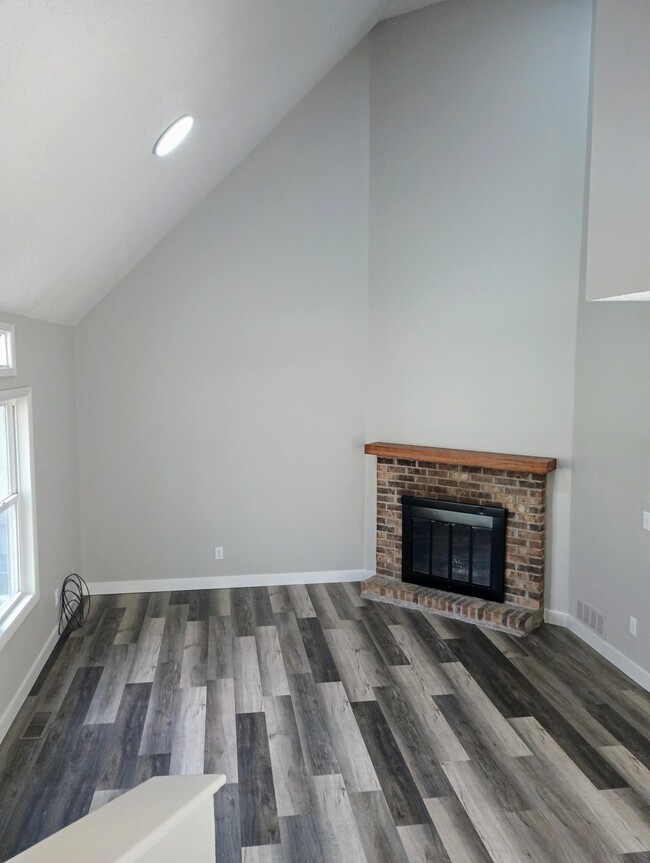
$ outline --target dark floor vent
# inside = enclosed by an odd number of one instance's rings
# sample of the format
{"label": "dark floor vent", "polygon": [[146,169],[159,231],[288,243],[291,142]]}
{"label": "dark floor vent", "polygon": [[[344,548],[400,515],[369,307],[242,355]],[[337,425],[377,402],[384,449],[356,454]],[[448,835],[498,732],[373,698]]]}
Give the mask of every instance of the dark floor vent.
{"label": "dark floor vent", "polygon": [[498,507],[485,507],[403,496],[402,501],[403,531],[402,579],[406,582],[500,602],[503,601],[504,587],[506,510]]}

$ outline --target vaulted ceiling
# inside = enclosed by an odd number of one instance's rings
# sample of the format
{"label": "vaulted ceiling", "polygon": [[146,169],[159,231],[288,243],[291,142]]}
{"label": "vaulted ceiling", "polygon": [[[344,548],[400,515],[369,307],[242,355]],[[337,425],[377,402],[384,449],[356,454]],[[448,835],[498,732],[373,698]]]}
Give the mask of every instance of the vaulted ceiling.
{"label": "vaulted ceiling", "polygon": [[[436,1],[432,0],[162,0],[1,0],[0,13],[0,309],[75,325],[212,189],[228,174],[332,67],[380,20]],[[195,128],[181,149],[161,160],[151,155],[155,139],[174,119],[187,112],[195,116]]]}

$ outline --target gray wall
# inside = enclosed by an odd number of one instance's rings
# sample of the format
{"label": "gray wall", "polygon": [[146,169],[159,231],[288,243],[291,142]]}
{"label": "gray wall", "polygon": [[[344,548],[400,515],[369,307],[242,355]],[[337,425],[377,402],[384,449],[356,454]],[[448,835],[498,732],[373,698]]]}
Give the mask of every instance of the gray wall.
{"label": "gray wall", "polygon": [[54,591],[71,571],[79,571],[79,528],[74,346],[74,331],[69,328],[28,319],[2,312],[0,318],[4,321],[14,322],[16,331],[17,377],[0,379],[1,390],[30,386],[32,390],[33,434],[37,529],[37,555],[40,591],[40,600],[0,652],[0,717],[4,714],[50,636],[57,622],[57,611],[54,604]]}
{"label": "gray wall", "polygon": [[552,553],[548,605],[561,610],[567,607],[575,344],[585,162],[591,6],[590,0],[546,0],[542,3],[516,0],[452,0],[390,21],[375,30],[371,43],[370,366],[369,438],[559,457],[561,467],[552,480]]}
{"label": "gray wall", "polygon": [[[647,370],[650,365],[650,303],[581,303],[579,317],[576,383],[573,499],[572,503],[571,594],[570,614],[576,615],[576,599],[581,599],[608,616],[606,640],[649,673],[650,667],[650,533],[642,529],[642,510],[650,510],[650,379]],[[637,637],[629,634],[629,615],[638,618]]]}
{"label": "gray wall", "polygon": [[[81,502],[84,574],[92,581],[105,581],[352,569],[363,567],[364,415],[367,342],[368,58],[364,44],[332,72],[240,167],[205,200],[84,322],[78,331]],[[214,561],[214,546],[225,547],[224,561]]]}

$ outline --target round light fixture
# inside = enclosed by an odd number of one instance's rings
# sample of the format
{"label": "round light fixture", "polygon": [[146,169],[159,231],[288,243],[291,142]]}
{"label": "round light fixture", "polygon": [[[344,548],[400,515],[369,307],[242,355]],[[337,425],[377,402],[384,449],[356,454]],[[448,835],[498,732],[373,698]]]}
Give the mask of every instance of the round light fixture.
{"label": "round light fixture", "polygon": [[193,118],[189,115],[184,115],[171,124],[159,137],[153,149],[153,153],[158,156],[165,156],[177,147],[183,141],[190,131],[193,125]]}

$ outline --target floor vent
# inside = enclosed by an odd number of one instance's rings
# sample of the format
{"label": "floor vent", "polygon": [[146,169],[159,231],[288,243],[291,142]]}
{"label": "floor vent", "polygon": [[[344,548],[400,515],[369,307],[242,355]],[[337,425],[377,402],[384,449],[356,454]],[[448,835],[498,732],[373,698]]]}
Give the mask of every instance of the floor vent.
{"label": "floor vent", "polygon": [[32,718],[23,735],[23,739],[40,739],[43,735],[51,715],[50,713],[35,713]]}
{"label": "floor vent", "polygon": [[577,619],[591,629],[602,638],[605,638],[606,631],[607,617],[593,608],[583,601],[579,599],[577,601]]}

